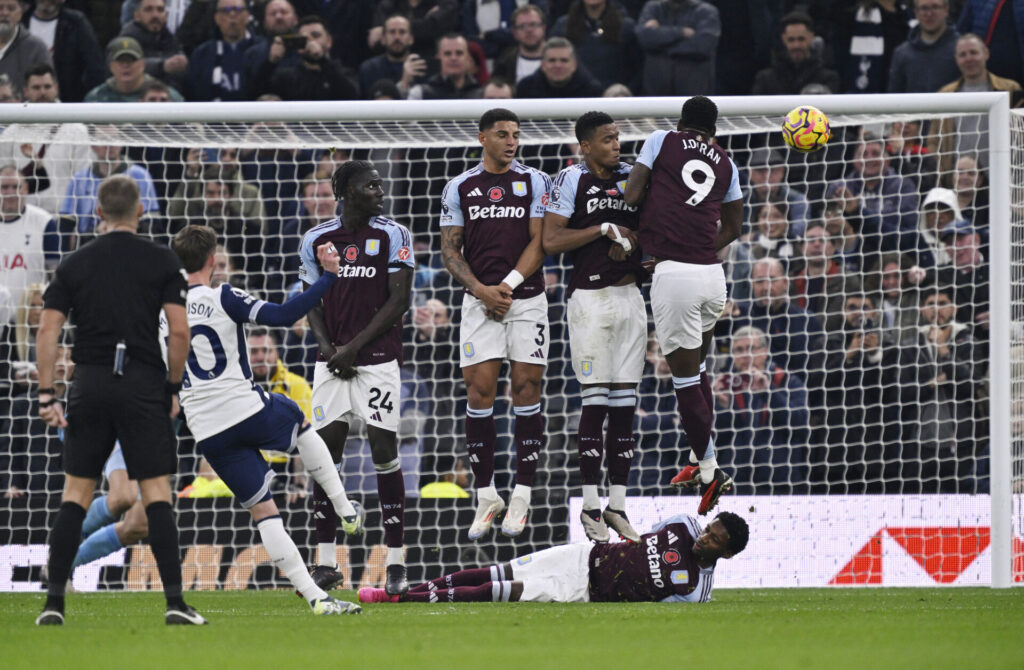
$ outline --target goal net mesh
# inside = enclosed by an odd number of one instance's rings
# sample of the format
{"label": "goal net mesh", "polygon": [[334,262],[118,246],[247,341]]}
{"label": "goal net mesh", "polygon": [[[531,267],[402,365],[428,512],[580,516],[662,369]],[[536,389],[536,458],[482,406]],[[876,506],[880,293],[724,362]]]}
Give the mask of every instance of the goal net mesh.
{"label": "goal net mesh", "polygon": [[[988,569],[975,560],[988,547],[989,425],[988,133],[985,115],[832,115],[832,139],[823,151],[802,155],[784,146],[776,116],[723,117],[718,139],[739,166],[745,202],[743,236],[723,255],[730,295],[708,361],[714,396],[714,436],[719,464],[736,480],[735,493],[720,504],[752,523],[751,548],[731,563],[719,584],[766,585],[988,583]],[[476,544],[466,540],[474,499],[432,496],[473,489],[462,431],[467,399],[458,364],[461,293],[440,260],[439,200],[444,183],[481,160],[475,121],[365,121],[355,122],[14,124],[0,134],[0,210],[4,284],[0,288],[4,354],[0,361],[0,589],[35,590],[62,484],[60,436],[37,417],[34,340],[44,286],[59,258],[96,236],[95,188],[106,173],[126,172],[140,183],[145,211],[140,232],[163,244],[186,223],[212,226],[222,242],[214,277],[279,303],[298,291],[298,243],[307,229],[338,214],[329,175],[345,159],[370,159],[381,172],[387,194],[385,213],[412,230],[416,265],[412,307],[405,317],[399,445],[407,492],[406,537],[411,579],[505,559],[559,543],[582,540],[577,439],[581,389],[570,363],[565,294],[571,263],[561,255],[544,261],[552,345],[542,391],[545,436],[527,531],[514,541],[496,534]],[[181,425],[178,473],[174,480],[187,586],[204,589],[286,586],[270,567],[247,515],[226,492],[202,480],[194,443]],[[671,376],[649,320],[645,371],[640,385],[627,510],[641,533],[665,515],[696,512],[697,497],[676,495],[667,482],[687,462],[688,446],[679,422]],[[1024,491],[1024,167],[1024,122],[1012,115],[1013,306],[1011,342],[1014,491]],[[354,424],[340,465],[346,489],[369,510],[367,536],[347,542],[339,532],[339,558],[350,585],[381,583],[384,557],[373,467],[364,426]],[[525,118],[518,159],[551,175],[579,160],[572,118]],[[270,455],[278,472],[273,491],[292,535],[310,564],[317,562],[309,482],[287,455]],[[79,588],[156,588],[160,582],[147,544],[136,544],[75,572]],[[277,390],[275,359],[311,384],[317,346],[304,320],[271,332],[276,352],[253,351],[257,381]],[[514,473],[513,418],[506,365],[494,407],[498,433],[495,484],[507,499]],[[623,158],[631,162],[651,130],[675,127],[675,118],[619,118]],[[1018,564],[1023,533],[1018,494],[1013,521]],[[73,331],[68,330],[58,372],[69,373]]]}

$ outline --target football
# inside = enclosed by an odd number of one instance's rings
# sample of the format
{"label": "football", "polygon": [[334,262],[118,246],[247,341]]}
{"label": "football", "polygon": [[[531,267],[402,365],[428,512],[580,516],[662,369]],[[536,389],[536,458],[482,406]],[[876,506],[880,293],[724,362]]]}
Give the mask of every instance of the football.
{"label": "football", "polygon": [[800,152],[807,153],[816,151],[825,146],[831,136],[829,121],[826,115],[820,110],[812,106],[801,106],[792,110],[785,116],[782,126],[782,134],[787,145]]}

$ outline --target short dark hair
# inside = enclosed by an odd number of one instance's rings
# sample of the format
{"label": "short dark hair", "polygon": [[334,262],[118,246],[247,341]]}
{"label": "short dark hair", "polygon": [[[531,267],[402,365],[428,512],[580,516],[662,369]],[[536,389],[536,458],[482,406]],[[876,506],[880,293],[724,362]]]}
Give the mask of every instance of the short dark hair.
{"label": "short dark hair", "polygon": [[478,126],[479,132],[483,132],[493,127],[496,123],[506,121],[516,122],[517,126],[520,122],[519,117],[513,112],[505,108],[493,108],[484,113],[481,117]]}
{"label": "short dark hair", "polygon": [[697,95],[690,98],[683,104],[680,117],[683,127],[703,131],[713,136],[717,122],[718,114],[718,107],[711,99],[701,95]]}
{"label": "short dark hair", "polygon": [[509,22],[513,28],[518,17],[526,13],[533,12],[537,13],[545,27],[547,24],[547,18],[544,11],[538,6],[531,3],[519,7],[512,13]]}
{"label": "short dark hair", "polygon": [[155,78],[146,81],[138,91],[140,99],[145,97],[150,91],[156,91],[166,93],[170,96],[170,88],[167,84],[160,80]]}
{"label": "short dark hair", "polygon": [[607,113],[599,111],[588,111],[579,117],[575,125],[575,136],[579,142],[589,141],[592,139],[596,129],[602,126],[615,123],[614,119]]}
{"label": "short dark hair", "polygon": [[749,537],[749,527],[745,520],[741,517],[734,513],[723,511],[717,515],[716,520],[722,521],[721,522],[729,534],[728,547],[729,551],[734,555],[740,553],[746,547]]}
{"label": "short dark hair", "polygon": [[171,248],[181,261],[187,273],[197,272],[202,269],[211,255],[215,253],[217,246],[217,236],[213,229],[205,225],[188,224],[172,238]]}
{"label": "short dark hair", "polygon": [[57,77],[54,69],[49,63],[41,62],[31,66],[24,71],[24,81],[27,82],[30,77],[39,76],[51,75],[56,83]]}
{"label": "short dark hair", "polygon": [[787,26],[795,24],[802,24],[806,26],[810,32],[814,32],[814,20],[807,14],[800,11],[793,11],[783,16],[780,20],[779,26],[780,32],[784,32]]}
{"label": "short dark hair", "polygon": [[258,325],[247,329],[246,338],[263,337],[268,337],[271,339],[275,346],[279,344],[278,336],[270,329],[264,326]]}
{"label": "short dark hair", "polygon": [[507,87],[510,89],[513,99],[515,96],[515,83],[500,76],[491,76],[483,88],[485,89],[489,86],[494,86],[500,88]]}
{"label": "short dark hair", "polygon": [[337,167],[332,176],[332,189],[336,199],[341,200],[344,196],[346,190],[351,179],[357,175],[367,171],[376,169],[372,162],[360,160],[350,160]]}
{"label": "short dark hair", "polygon": [[104,219],[110,221],[122,221],[135,217],[140,199],[140,190],[134,179],[122,174],[108,177],[100,184],[97,194],[97,204],[102,209]]}
{"label": "short dark hair", "polygon": [[403,97],[395,82],[390,79],[379,79],[372,84],[368,92],[368,96],[371,100],[375,100],[381,96],[385,96],[395,100],[401,100]]}
{"label": "short dark hair", "polygon": [[306,25],[319,24],[327,30],[327,25],[322,17],[314,14],[315,15],[306,15],[299,19],[296,29]]}

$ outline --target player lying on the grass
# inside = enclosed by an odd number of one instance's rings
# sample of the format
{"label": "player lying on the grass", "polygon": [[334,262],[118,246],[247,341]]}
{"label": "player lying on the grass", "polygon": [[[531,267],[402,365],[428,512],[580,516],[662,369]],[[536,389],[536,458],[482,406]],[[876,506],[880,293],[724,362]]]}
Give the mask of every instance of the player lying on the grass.
{"label": "player lying on the grass", "polygon": [[707,602],[710,598],[714,571],[719,558],[731,558],[746,547],[749,532],[747,523],[735,513],[722,512],[703,530],[693,516],[679,515],[660,522],[637,543],[581,543],[561,545],[521,557],[508,563],[460,571],[413,587],[403,596],[388,596],[381,588],[363,588],[357,593],[361,602],[494,602],[517,601],[542,602]]}
{"label": "player lying on the grass", "polygon": [[215,232],[207,226],[189,225],[176,234],[171,245],[188,274],[187,312],[190,320],[191,346],[179,398],[190,429],[203,456],[252,515],[271,561],[290,581],[318,615],[359,613],[358,605],[334,599],[314,583],[295,544],[288,535],[269,489],[273,474],[260,449],[289,451],[296,446],[308,472],[327,494],[339,516],[352,520],[352,532],[360,532],[360,519],[347,496],[325,443],[309,425],[297,404],[281,394],[267,393],[253,382],[242,324],[253,322],[269,326],[289,326],[303,316],[338,279],[339,257],[333,246],[324,243],[316,251],[325,272],[311,289],[280,305],[261,301],[225,283],[216,289],[210,287],[217,241]]}

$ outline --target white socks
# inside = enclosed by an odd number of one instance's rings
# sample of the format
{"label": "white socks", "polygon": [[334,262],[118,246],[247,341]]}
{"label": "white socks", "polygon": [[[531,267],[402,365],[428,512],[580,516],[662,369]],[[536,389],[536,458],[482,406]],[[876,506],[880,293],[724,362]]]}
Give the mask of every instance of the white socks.
{"label": "white socks", "polygon": [[489,502],[494,501],[500,498],[500,497],[492,483],[491,485],[477,488],[477,497],[478,501],[485,500]]}
{"label": "white socks", "polygon": [[285,530],[280,516],[272,516],[259,521],[257,525],[261,536],[262,542],[268,553],[274,566],[283,573],[308,602],[312,603],[328,596],[323,590],[316,586],[306,568],[305,564],[294,543]]}
{"label": "white socks", "polygon": [[699,462],[700,473],[701,479],[704,484],[710,483],[714,477],[714,473],[718,466],[716,457],[712,455],[700,461]]}
{"label": "white socks", "polygon": [[610,485],[608,507],[614,510],[621,512],[625,511],[626,485]]}
{"label": "white socks", "polygon": [[511,498],[519,497],[525,500],[529,505],[531,498],[532,487],[519,484],[516,484],[513,490]]}
{"label": "white socks", "polygon": [[330,499],[338,516],[352,516],[356,514],[354,507],[348,499],[343,484],[327,447],[316,431],[310,428],[297,437],[297,448],[306,470],[321,487]]}
{"label": "white socks", "polygon": [[388,547],[387,552],[386,565],[393,565],[395,564],[404,565],[404,549],[401,547]]}
{"label": "white socks", "polygon": [[587,485],[582,485],[583,501],[583,509],[591,510],[600,508],[600,504],[597,485]]}
{"label": "white socks", "polygon": [[338,569],[337,558],[337,547],[336,543],[318,543],[318,556],[317,565]]}

